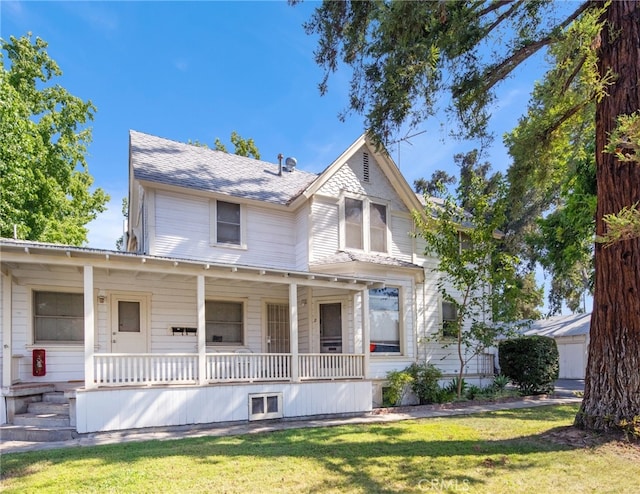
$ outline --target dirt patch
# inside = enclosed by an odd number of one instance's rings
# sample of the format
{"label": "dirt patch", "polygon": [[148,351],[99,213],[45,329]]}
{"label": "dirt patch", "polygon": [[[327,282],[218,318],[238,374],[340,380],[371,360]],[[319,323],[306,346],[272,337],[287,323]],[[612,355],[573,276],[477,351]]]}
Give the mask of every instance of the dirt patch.
{"label": "dirt patch", "polygon": [[613,451],[617,454],[640,460],[640,442],[631,442],[627,440],[621,432],[598,433],[581,429],[573,426],[555,428],[541,435],[541,439],[548,441],[555,444],[559,444],[576,448],[602,448]]}

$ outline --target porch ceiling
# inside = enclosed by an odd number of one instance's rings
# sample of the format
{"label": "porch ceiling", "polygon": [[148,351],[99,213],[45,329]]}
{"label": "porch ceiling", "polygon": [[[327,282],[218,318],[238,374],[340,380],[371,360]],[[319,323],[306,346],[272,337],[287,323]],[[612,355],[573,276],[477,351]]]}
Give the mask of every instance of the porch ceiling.
{"label": "porch ceiling", "polygon": [[180,277],[187,278],[202,275],[209,279],[219,279],[242,283],[296,284],[310,286],[332,286],[357,291],[373,286],[382,286],[385,282],[380,278],[355,276],[341,274],[286,270],[254,266],[214,263],[204,261],[154,256],[124,252],[14,240],[0,239],[0,247],[3,273],[9,271],[16,274],[22,269],[32,269],[54,271],[81,271],[84,266],[91,266],[95,269],[105,269],[109,274],[126,273],[142,279],[162,279],[168,277]]}

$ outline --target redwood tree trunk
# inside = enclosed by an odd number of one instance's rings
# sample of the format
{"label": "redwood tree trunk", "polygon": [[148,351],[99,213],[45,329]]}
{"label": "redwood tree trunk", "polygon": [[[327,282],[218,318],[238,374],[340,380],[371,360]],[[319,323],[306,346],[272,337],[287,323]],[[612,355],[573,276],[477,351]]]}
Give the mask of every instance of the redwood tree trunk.
{"label": "redwood tree trunk", "polygon": [[[640,238],[618,242],[608,247],[596,243],[595,252],[595,288],[584,399],[575,424],[588,429],[604,431],[620,427],[620,422],[640,415]],[[609,96],[598,103],[596,113],[597,212],[596,217],[596,233],[601,236],[606,230],[602,215],[618,212],[624,207],[640,201],[640,163],[622,163],[612,155],[603,152],[609,133],[616,127],[616,117],[621,114],[631,114],[640,107],[640,2],[616,0],[610,4],[604,16],[605,24],[602,32],[599,56],[599,72],[604,75],[609,68],[618,76],[615,82],[608,90]]]}

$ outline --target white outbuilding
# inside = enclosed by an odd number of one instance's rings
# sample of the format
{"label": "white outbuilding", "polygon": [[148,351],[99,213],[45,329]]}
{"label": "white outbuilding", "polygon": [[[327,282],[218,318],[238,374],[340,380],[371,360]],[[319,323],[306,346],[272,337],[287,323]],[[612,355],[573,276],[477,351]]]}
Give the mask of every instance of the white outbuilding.
{"label": "white outbuilding", "polygon": [[523,331],[525,335],[537,335],[553,337],[556,341],[559,353],[559,379],[585,379],[588,351],[591,313],[558,316],[547,319],[534,321],[528,330]]}

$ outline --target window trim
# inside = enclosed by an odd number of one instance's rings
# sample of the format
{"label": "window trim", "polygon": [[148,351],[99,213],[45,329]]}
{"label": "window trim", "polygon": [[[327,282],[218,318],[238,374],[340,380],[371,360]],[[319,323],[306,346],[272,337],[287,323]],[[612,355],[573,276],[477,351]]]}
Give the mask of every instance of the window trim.
{"label": "window trim", "polygon": [[[405,306],[404,301],[404,291],[402,286],[398,285],[386,285],[387,288],[394,288],[398,289],[398,326],[399,348],[399,352],[369,352],[372,357],[392,357],[405,356],[406,352],[405,350],[404,323],[404,310]],[[371,336],[369,342],[371,346]],[[371,312],[370,307],[368,312]]]}
{"label": "window trim", "polygon": [[[83,336],[81,340],[74,341],[72,340],[47,340],[37,341],[35,333],[36,329],[35,324],[36,311],[35,302],[35,294],[38,292],[44,292],[68,294],[85,295],[82,288],[47,286],[40,286],[30,286],[28,289],[29,295],[29,299],[27,319],[27,325],[29,333],[27,347],[57,347],[55,348],[67,347],[75,349],[83,348],[85,344],[85,335],[86,331],[84,323],[84,298],[83,301]],[[94,310],[94,331],[97,332],[97,310]],[[94,290],[94,296],[97,296],[97,290]]]}
{"label": "window trim", "polygon": [[[207,297],[205,300],[205,334],[206,346],[218,348],[239,348],[246,347],[247,343],[247,328],[248,306],[248,299],[244,298],[213,297],[212,297]],[[230,343],[207,341],[206,318],[206,304],[209,302],[238,303],[242,304],[242,323],[241,334],[242,342],[228,342]]]}
{"label": "window trim", "polygon": [[[373,199],[368,196],[350,193],[342,193],[339,202],[339,221],[340,225],[339,234],[339,246],[340,250],[348,250],[364,252],[368,253],[391,254],[391,209],[389,201],[385,201],[380,199]],[[347,198],[360,201],[362,202],[362,223],[361,227],[363,248],[361,249],[346,246],[346,209],[345,202]],[[370,213],[372,204],[385,207],[386,225],[384,232],[385,251],[371,250],[371,218]]]}
{"label": "window trim", "polygon": [[[246,209],[246,205],[242,203],[227,200],[220,198],[222,199],[214,199],[210,200],[209,208],[210,238],[210,246],[223,248],[247,250],[246,237],[246,226],[247,220]],[[238,205],[240,210],[240,240],[239,244],[218,242],[217,237],[218,222],[217,219],[217,206],[218,202],[221,202]]]}

